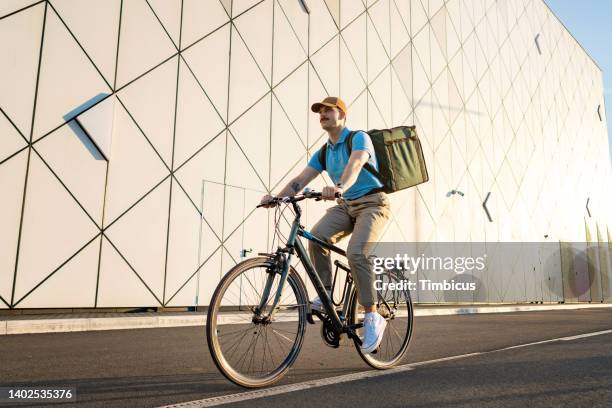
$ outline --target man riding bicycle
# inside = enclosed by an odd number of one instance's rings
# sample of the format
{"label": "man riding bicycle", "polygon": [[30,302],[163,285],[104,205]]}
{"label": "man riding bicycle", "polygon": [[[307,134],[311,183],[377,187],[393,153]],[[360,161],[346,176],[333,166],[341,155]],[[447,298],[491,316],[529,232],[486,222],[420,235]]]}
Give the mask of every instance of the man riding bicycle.
{"label": "man riding bicycle", "polygon": [[[277,197],[295,196],[325,169],[335,185],[322,188],[322,199],[333,200],[339,194],[338,204],[327,209],[326,213],[311,230],[314,235],[331,244],[335,243],[352,233],[347,249],[347,258],[356,284],[359,302],[365,309],[364,332],[362,352],[369,353],[377,349],[382,339],[387,322],[377,311],[374,284],[375,276],[366,254],[366,244],[378,240],[389,218],[390,206],[388,197],[383,191],[383,185],[376,176],[363,167],[367,162],[378,171],[377,160],[372,142],[368,134],[362,131],[352,132],[345,126],[346,122],[347,110],[345,103],[339,97],[327,97],[322,102],[313,104],[311,110],[319,115],[321,127],[328,133],[324,162],[325,166],[321,163],[320,149],[313,154],[307,166],[278,193]],[[331,296],[332,276],[331,251],[309,241],[309,254],[320,277],[327,291]],[[322,301],[317,297],[311,302],[314,309],[323,310]],[[274,197],[266,194],[260,202],[265,205]],[[346,144],[352,134],[352,147],[349,154]]]}

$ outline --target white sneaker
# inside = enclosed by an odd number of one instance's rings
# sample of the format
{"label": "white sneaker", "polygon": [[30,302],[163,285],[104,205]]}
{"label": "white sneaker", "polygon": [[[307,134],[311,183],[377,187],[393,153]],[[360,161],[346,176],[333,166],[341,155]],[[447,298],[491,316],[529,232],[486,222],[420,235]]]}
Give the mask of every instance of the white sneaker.
{"label": "white sneaker", "polygon": [[386,320],[377,312],[369,312],[365,314],[364,323],[364,335],[362,339],[362,345],[361,350],[365,353],[370,353],[378,348],[382,340],[385,328],[387,324]]}

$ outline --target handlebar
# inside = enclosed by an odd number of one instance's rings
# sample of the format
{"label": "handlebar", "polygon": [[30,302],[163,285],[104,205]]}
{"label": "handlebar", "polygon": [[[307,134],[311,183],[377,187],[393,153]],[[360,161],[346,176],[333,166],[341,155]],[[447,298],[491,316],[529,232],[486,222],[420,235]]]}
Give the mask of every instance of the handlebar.
{"label": "handlebar", "polygon": [[[318,201],[322,200],[322,192],[309,191],[302,194],[297,195],[290,197],[274,197],[266,203],[257,205],[256,208],[264,207],[265,206],[272,205],[276,206],[282,203],[293,203],[307,199],[314,199]],[[335,198],[341,198],[341,193],[337,192],[335,194]]]}

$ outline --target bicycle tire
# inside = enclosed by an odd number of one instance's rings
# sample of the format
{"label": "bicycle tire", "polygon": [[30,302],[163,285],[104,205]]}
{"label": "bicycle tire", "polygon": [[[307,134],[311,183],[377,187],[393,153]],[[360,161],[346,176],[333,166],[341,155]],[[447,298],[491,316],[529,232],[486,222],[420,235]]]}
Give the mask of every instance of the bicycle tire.
{"label": "bicycle tire", "polygon": [[[355,338],[354,343],[358,353],[363,360],[373,368],[382,370],[391,368],[399,364],[408,350],[412,334],[414,312],[409,290],[406,289],[401,291],[392,291],[401,293],[400,301],[397,308],[398,312],[394,319],[388,319],[382,341],[376,354],[365,353],[361,350],[361,346]],[[348,325],[353,326],[359,324],[361,320],[357,299],[357,291],[354,286],[350,295],[350,304],[348,314]],[[386,293],[382,293],[378,291],[377,309],[381,312],[381,305],[385,310],[386,308],[380,299],[384,297],[392,308],[393,308]],[[400,339],[397,349],[391,353],[385,353],[385,348],[391,349],[390,345],[394,344],[390,339],[394,337]],[[398,327],[394,327],[394,323],[400,321],[401,318],[404,323]],[[358,329],[357,334],[363,338],[363,329]],[[399,281],[399,278],[394,278],[393,281]],[[398,332],[399,327],[405,328]]]}
{"label": "bicycle tire", "polygon": [[[282,316],[280,311],[276,314],[276,319],[267,324],[252,322],[248,323],[241,319],[236,320],[235,315],[239,314],[252,317],[256,315],[251,306],[246,303],[258,303],[261,296],[256,287],[261,280],[248,282],[252,289],[250,297],[245,295],[245,305],[230,306],[222,303],[224,296],[240,276],[243,276],[246,272],[258,269],[265,272],[272,265],[268,257],[257,257],[242,262],[233,267],[224,277],[217,287],[212,297],[208,311],[206,329],[208,346],[215,365],[224,376],[235,384],[248,388],[256,388],[268,386],[280,380],[297,359],[303,343],[306,323],[306,304],[307,300],[303,283],[296,270],[290,267],[285,285],[283,289],[282,298],[286,298],[289,292],[294,295],[288,309],[296,311],[290,316]],[[247,345],[249,349],[245,352],[245,359],[250,357],[252,366],[253,360],[260,357],[266,358],[266,350],[270,355],[273,365],[277,364],[272,357],[273,350],[272,345],[263,345],[263,357],[258,352],[259,337],[266,343],[270,333],[270,341],[275,340],[278,349],[282,349],[283,344],[291,342],[290,346],[279,364],[268,371],[263,370],[265,363],[261,362],[262,369],[260,374],[248,373],[243,371],[244,360],[240,363],[230,361],[229,350],[223,347],[220,341],[220,337],[233,335],[225,326],[239,326],[231,329],[239,332],[233,336],[241,336],[238,341],[234,337],[231,341],[242,343],[244,337],[252,331],[258,338]],[[287,329],[288,323],[295,327],[295,338],[289,339],[290,333]],[[269,298],[268,305],[272,300],[277,290],[273,289]],[[234,312],[227,313],[222,311],[223,306]],[[280,274],[276,273],[274,284],[278,282]],[[225,319],[232,324],[220,324]],[[269,328],[278,322],[275,329]],[[293,323],[293,316],[298,320]],[[222,326],[225,333],[221,334]],[[287,307],[287,303],[280,306]],[[240,302],[243,298],[239,296]]]}

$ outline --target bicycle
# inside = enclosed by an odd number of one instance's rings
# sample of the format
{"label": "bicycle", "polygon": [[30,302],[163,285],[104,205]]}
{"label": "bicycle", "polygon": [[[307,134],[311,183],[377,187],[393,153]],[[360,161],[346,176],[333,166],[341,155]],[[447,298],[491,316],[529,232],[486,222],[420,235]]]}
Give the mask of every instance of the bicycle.
{"label": "bicycle", "polygon": [[[213,294],[208,311],[206,328],[208,345],[215,364],[225,377],[236,384],[248,388],[266,387],[280,380],[298,357],[304,338],[306,323],[315,324],[313,314],[322,322],[321,332],[325,344],[335,348],[339,347],[341,338],[345,335],[352,339],[361,358],[372,367],[378,369],[391,368],[399,363],[407,351],[413,329],[413,309],[409,290],[377,290],[377,311],[388,321],[380,347],[371,354],[362,353],[360,334],[362,330],[364,313],[358,306],[356,291],[350,269],[346,264],[337,260],[332,286],[335,287],[339,269],[347,272],[341,298],[338,302],[328,295],[299,237],[312,241],[346,258],[345,251],[314,236],[300,224],[302,212],[298,202],[307,199],[322,200],[320,192],[306,191],[302,194],[291,197],[274,198],[270,203],[277,208],[275,223],[277,230],[280,220],[278,209],[282,204],[291,205],[295,214],[284,248],[280,246],[274,253],[261,253],[234,266],[223,278]],[[324,312],[312,309],[304,282],[290,262],[295,254],[301,262],[324,306]],[[392,271],[378,276],[384,282],[400,282],[403,277]],[[246,350],[238,352],[240,346],[245,346]]]}

